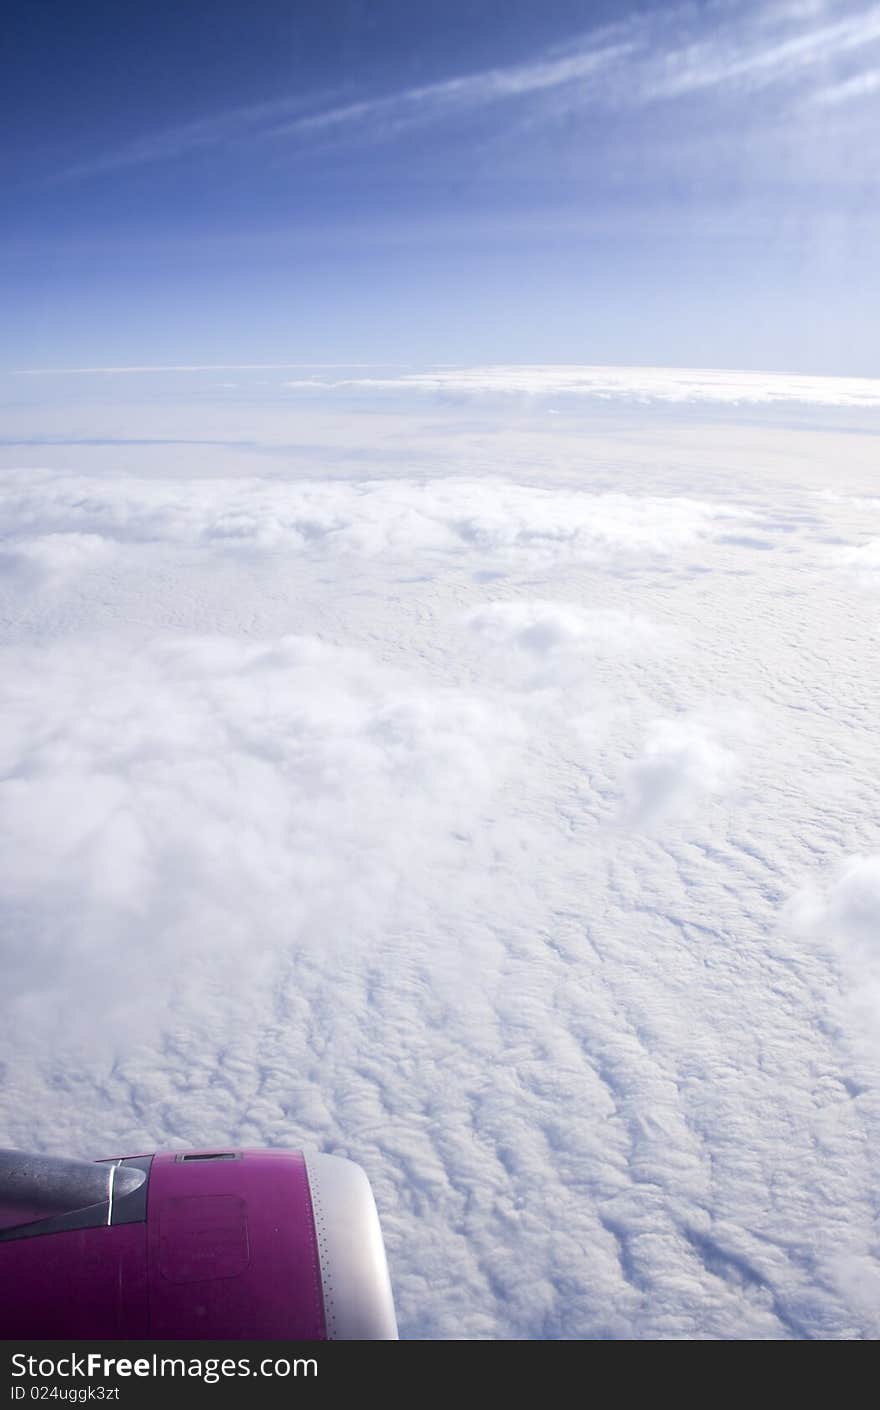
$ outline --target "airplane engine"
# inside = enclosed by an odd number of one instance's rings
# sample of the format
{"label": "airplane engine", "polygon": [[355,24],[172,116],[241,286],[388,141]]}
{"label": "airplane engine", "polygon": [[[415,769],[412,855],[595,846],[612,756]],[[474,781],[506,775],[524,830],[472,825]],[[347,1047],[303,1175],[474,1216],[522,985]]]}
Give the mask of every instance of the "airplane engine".
{"label": "airplane engine", "polygon": [[395,1340],[398,1334],[383,1241],[371,1188],[361,1167],[343,1158],[291,1151],[219,1148],[138,1155],[92,1162],[0,1150],[0,1336],[5,1338],[110,1339]]}

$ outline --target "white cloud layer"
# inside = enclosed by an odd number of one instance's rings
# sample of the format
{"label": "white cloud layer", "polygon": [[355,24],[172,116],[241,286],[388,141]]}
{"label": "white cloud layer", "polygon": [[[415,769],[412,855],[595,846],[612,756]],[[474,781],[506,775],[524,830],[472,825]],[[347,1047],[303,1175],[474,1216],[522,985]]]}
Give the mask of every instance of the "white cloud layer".
{"label": "white cloud layer", "polygon": [[16,927],[7,937],[6,995],[24,1023],[49,1035],[92,1023],[95,1002],[100,1003],[102,1034],[111,1041],[148,1036],[171,981],[174,1004],[199,1007],[198,989],[257,984],[266,955],[311,946],[351,964],[380,929],[404,867],[454,865],[454,834],[480,791],[504,774],[504,756],[516,727],[479,701],[453,691],[421,692],[364,656],[302,636],[264,644],[214,637],[155,640],[128,659],[99,642],[8,649],[4,658],[0,880]]}
{"label": "white cloud layer", "polygon": [[[376,410],[328,417],[323,442],[244,463],[214,447],[139,446],[134,474],[116,445],[53,451],[57,468],[0,470],[0,1143],[90,1155],[218,1142],[317,1147],[351,1155],[367,1168],[381,1209],[404,1336],[430,1338],[868,1339],[880,1334],[875,1216],[880,1069],[856,996],[874,985],[878,886],[875,603],[833,557],[873,535],[875,442],[872,437],[644,418],[499,417],[488,403],[477,417]],[[171,428],[198,437],[204,410],[195,407]],[[369,474],[351,447],[371,448]]]}
{"label": "white cloud layer", "polygon": [[[280,483],[266,479],[228,480],[204,478],[194,482],[148,478],[120,482],[47,472],[8,473],[0,490],[0,514],[9,525],[9,553],[29,556],[59,567],[76,555],[86,556],[95,543],[120,544],[175,543],[237,551],[355,554],[370,557],[423,553],[443,559],[470,553],[592,560],[614,554],[663,555],[729,531],[755,518],[747,509],[678,497],[642,496],[548,488],[494,479],[418,480]],[[36,541],[22,534],[37,522],[44,531]]]}
{"label": "white cloud layer", "polygon": [[792,403],[851,408],[875,408],[880,406],[880,379],[800,375],[746,371],[639,367],[541,366],[516,365],[449,369],[404,374],[393,378],[353,378],[337,381],[314,378],[286,383],[290,388],[355,388],[461,396],[505,395],[536,396],[573,396],[652,403],[715,403],[725,405],[763,405]]}

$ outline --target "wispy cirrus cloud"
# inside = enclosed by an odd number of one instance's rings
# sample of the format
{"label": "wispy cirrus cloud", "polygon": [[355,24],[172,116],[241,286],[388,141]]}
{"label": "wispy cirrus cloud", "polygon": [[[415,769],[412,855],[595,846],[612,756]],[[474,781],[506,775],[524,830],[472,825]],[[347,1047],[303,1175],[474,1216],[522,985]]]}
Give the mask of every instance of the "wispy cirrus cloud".
{"label": "wispy cirrus cloud", "polygon": [[624,109],[669,102],[703,93],[792,87],[799,98],[805,85],[831,103],[865,96],[876,89],[871,74],[841,78],[835,68],[880,41],[880,4],[868,4],[828,22],[829,6],[820,4],[765,7],[725,6],[714,12],[710,23],[687,7],[678,6],[647,14],[635,11],[613,25],[587,32],[518,63],[496,66],[386,93],[368,93],[339,101],[340,94],[287,95],[264,103],[236,108],[143,137],[79,162],[59,174],[66,180],[176,159],[222,147],[284,141],[293,145],[326,141],[384,141],[417,126],[446,121],[503,103],[530,104],[530,116],[555,115],[562,109]]}
{"label": "wispy cirrus cloud", "polygon": [[506,99],[523,98],[590,79],[604,69],[617,68],[636,51],[635,39],[628,38],[631,26],[627,23],[592,33],[564,54],[546,54],[531,62],[486,70],[345,103],[328,101],[327,95],[313,95],[311,99],[283,97],[260,105],[246,106],[150,135],[75,165],[61,173],[62,178],[75,178],[183,157],[200,150],[273,139],[314,139],[317,134],[332,137],[355,131],[378,138],[418,122],[431,121]]}
{"label": "wispy cirrus cloud", "polygon": [[642,92],[642,98],[673,98],[702,89],[731,85],[753,89],[791,81],[816,68],[880,40],[880,6],[873,5],[832,23],[806,27],[802,32],[766,41],[759,15],[754,29],[748,25],[672,51],[660,57],[657,67],[666,72],[648,80]]}
{"label": "wispy cirrus cloud", "polygon": [[[484,106],[503,99],[522,98],[575,84],[616,70],[636,52],[636,42],[624,39],[625,26],[615,31],[601,31],[610,42],[595,41],[583,48],[559,57],[546,57],[535,62],[487,70],[365,101],[328,109],[270,129],[269,136],[303,135],[342,127],[367,120],[399,127],[415,121],[441,117],[459,110]],[[612,42],[619,32],[620,41]]]}
{"label": "wispy cirrus cloud", "polygon": [[855,74],[839,83],[834,84],[817,92],[812,100],[822,106],[836,106],[869,97],[880,92],[880,68],[873,68]]}
{"label": "wispy cirrus cloud", "polygon": [[270,126],[284,117],[289,118],[303,109],[303,98],[287,96],[260,104],[240,106],[193,121],[146,134],[132,141],[96,154],[61,171],[58,175],[62,180],[102,174],[126,168],[159,163],[238,142],[254,140]]}

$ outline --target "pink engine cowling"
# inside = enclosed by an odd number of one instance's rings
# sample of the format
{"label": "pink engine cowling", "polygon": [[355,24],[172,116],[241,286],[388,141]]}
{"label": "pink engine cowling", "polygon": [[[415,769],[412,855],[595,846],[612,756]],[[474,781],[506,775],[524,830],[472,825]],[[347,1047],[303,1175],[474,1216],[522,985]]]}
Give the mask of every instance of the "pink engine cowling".
{"label": "pink engine cowling", "polygon": [[383,1241],[373,1197],[364,1170],[346,1159],[291,1151],[215,1149],[154,1154],[92,1163],[0,1150],[0,1336],[7,1338],[111,1339],[394,1340],[397,1329]]}

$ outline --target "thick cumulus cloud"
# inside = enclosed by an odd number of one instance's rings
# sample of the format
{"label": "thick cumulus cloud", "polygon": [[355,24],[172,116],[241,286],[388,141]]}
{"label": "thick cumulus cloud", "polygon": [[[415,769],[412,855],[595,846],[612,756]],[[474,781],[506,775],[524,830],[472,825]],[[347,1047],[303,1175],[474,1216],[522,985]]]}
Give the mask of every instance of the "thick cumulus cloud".
{"label": "thick cumulus cloud", "polygon": [[637,658],[676,651],[680,634],[647,618],[621,611],[586,609],[575,604],[539,599],[494,602],[467,615],[469,630],[484,648],[486,662],[493,674],[513,688],[568,690],[572,706],[579,696],[594,707],[599,703],[600,691],[595,678],[596,662],[605,657],[629,654]]}
{"label": "thick cumulus cloud", "polygon": [[825,918],[833,933],[848,947],[852,947],[859,957],[880,965],[880,856],[853,858],[844,867],[841,874],[827,892]]}
{"label": "thick cumulus cloud", "polygon": [[723,736],[748,734],[747,719],[710,719],[685,717],[655,720],[650,724],[642,753],[629,770],[626,818],[638,826],[653,826],[670,814],[686,814],[692,810],[703,796],[724,794],[730,790],[736,779],[740,763],[737,753]]}
{"label": "thick cumulus cloud", "polygon": [[[444,422],[437,440],[401,419],[407,460],[377,469],[397,424],[388,412],[368,476],[328,438],[304,474],[278,457],[237,477],[210,448],[175,476],[164,449],[139,448],[136,474],[90,468],[5,472],[0,483],[0,921],[3,949],[0,1142],[89,1155],[213,1143],[317,1147],[351,1155],[368,1169],[383,1219],[403,1335],[425,1337],[870,1337],[879,1334],[875,1226],[879,1071],[851,997],[875,974],[876,836],[875,630],[858,580],[828,559],[833,548],[865,542],[874,449],[828,431],[820,445],[753,427],[670,434],[668,413],[633,439],[497,427],[498,439]],[[790,924],[786,898],[807,888],[810,923]],[[814,494],[833,463],[837,498]]]}
{"label": "thick cumulus cloud", "polygon": [[880,526],[880,499],[872,495],[842,493],[837,490],[827,489],[816,494],[816,498],[822,503],[832,506],[844,521],[843,531],[830,537],[831,546],[827,551],[827,558],[839,568],[848,571],[863,588],[874,590],[880,585]]}
{"label": "thick cumulus cloud", "polygon": [[497,602],[473,612],[468,619],[471,629],[494,646],[516,648],[537,659],[568,652],[588,653],[614,651],[649,645],[661,634],[656,625],[645,619],[618,612],[585,611],[568,604],[533,599],[513,602]]}
{"label": "thick cumulus cloud", "polygon": [[40,472],[8,474],[0,492],[0,520],[9,535],[7,553],[62,561],[85,553],[95,541],[128,545],[165,543],[254,552],[339,553],[373,558],[418,553],[443,558],[463,553],[542,558],[605,558],[621,553],[664,555],[723,533],[755,516],[743,508],[679,497],[642,496],[558,489],[494,479],[363,481],[344,483],[201,479],[195,481],[152,479],[111,480]]}
{"label": "thick cumulus cloud", "polygon": [[798,931],[809,936],[812,942],[835,955],[843,970],[843,1002],[845,1009],[856,1016],[860,1039],[878,1052],[877,1027],[880,1017],[880,854],[848,857],[826,880],[806,883],[791,899],[787,915]]}
{"label": "thick cumulus cloud", "polygon": [[880,586],[880,537],[858,546],[848,546],[837,549],[832,553],[833,561],[855,573],[864,585],[874,588]]}
{"label": "thick cumulus cloud", "polygon": [[64,533],[8,537],[0,548],[0,577],[25,587],[62,586],[71,578],[106,558],[110,546],[100,534]]}
{"label": "thick cumulus cloud", "polygon": [[421,691],[360,653],[301,637],[256,644],[216,638],[157,640],[128,659],[100,641],[4,652],[0,880],[9,904],[5,993],[30,1028],[38,1027],[45,1039],[101,1016],[101,1029],[114,1037],[149,1032],[170,980],[177,1000],[195,1006],[206,974],[228,986],[258,974],[267,957],[306,947],[358,949],[382,928],[396,887],[409,867],[454,865],[454,832],[466,824],[477,801],[502,775],[517,724],[462,693]]}

